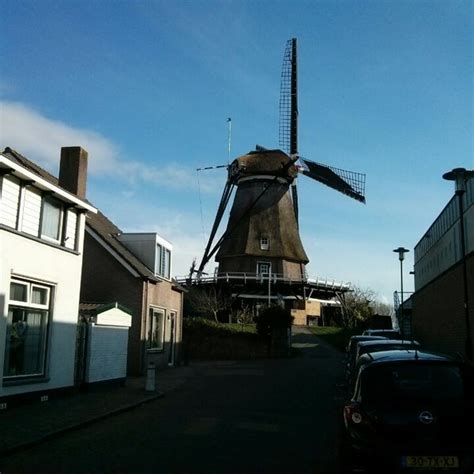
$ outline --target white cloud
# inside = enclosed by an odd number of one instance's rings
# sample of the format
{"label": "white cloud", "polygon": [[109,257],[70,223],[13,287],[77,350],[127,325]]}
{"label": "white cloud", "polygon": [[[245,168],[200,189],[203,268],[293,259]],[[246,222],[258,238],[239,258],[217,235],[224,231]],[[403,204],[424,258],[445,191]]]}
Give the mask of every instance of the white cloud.
{"label": "white cloud", "polygon": [[110,140],[93,131],[75,128],[61,122],[47,118],[35,110],[21,103],[2,101],[0,105],[1,110],[0,123],[0,143],[4,146],[10,146],[26,156],[30,157],[48,167],[57,167],[61,146],[81,146],[87,150],[93,159],[90,159],[90,173],[97,173],[111,171],[117,165],[118,149]]}
{"label": "white cloud", "polygon": [[[0,101],[0,145],[4,147],[9,146],[56,174],[58,167],[61,146],[81,146],[89,152],[89,171],[92,175],[111,176],[133,183],[143,182],[175,189],[187,189],[198,186],[194,170],[183,166],[177,163],[171,163],[166,166],[158,168],[129,158],[115,143],[95,131],[74,127],[57,120],[50,119],[27,105],[18,102]],[[211,193],[222,187],[212,176],[202,176],[201,181],[201,191],[205,193]]]}

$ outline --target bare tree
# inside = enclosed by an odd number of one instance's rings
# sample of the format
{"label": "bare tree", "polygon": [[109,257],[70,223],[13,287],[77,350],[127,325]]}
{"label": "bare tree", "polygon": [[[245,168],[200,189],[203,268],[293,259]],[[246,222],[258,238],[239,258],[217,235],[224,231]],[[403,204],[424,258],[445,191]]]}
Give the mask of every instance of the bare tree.
{"label": "bare tree", "polygon": [[360,325],[369,318],[375,314],[387,316],[392,316],[394,311],[391,305],[384,303],[377,299],[376,293],[372,290],[368,288],[353,287],[351,292],[346,293],[339,296],[342,308],[343,324],[346,327],[354,328]]}
{"label": "bare tree", "polygon": [[341,303],[342,310],[343,324],[345,327],[354,328],[374,314],[372,304],[375,299],[375,294],[373,290],[367,289],[362,289],[358,287],[353,287],[351,292],[339,295],[339,299]]}
{"label": "bare tree", "polygon": [[371,306],[374,312],[374,314],[376,314],[384,316],[388,316],[392,317],[394,314],[394,309],[393,305],[376,300],[371,303]]}
{"label": "bare tree", "polygon": [[205,314],[207,317],[212,316],[217,323],[218,321],[218,313],[225,310],[230,311],[232,300],[231,296],[226,294],[220,289],[213,285],[207,288],[203,287],[191,287],[186,296],[188,303],[192,310],[198,313]]}

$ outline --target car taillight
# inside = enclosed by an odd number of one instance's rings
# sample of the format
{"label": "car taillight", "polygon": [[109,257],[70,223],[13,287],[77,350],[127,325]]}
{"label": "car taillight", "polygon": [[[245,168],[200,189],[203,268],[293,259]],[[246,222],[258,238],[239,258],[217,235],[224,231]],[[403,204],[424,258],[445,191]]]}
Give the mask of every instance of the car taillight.
{"label": "car taillight", "polygon": [[363,416],[359,407],[357,404],[353,403],[353,404],[346,405],[344,408],[344,415],[346,423],[359,424],[367,422],[365,421]]}

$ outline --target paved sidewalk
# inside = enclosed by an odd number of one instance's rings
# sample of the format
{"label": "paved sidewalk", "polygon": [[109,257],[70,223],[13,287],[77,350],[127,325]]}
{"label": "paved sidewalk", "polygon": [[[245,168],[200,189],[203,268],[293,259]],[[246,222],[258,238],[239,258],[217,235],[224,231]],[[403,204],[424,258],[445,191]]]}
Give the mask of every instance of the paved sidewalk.
{"label": "paved sidewalk", "polygon": [[125,386],[108,386],[94,387],[88,390],[66,396],[51,397],[47,402],[37,402],[14,407],[0,412],[0,458],[17,451],[34,445],[64,433],[131,409],[161,397],[177,389],[193,376],[195,371],[192,366],[181,366],[157,371],[156,386],[157,390],[153,392],[145,392],[145,377],[128,377]]}

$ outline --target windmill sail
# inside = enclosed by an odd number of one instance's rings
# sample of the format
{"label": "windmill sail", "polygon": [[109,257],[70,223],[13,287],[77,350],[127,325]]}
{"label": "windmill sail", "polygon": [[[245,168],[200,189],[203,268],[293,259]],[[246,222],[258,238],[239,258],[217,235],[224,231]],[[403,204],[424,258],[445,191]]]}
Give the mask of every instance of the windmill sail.
{"label": "windmill sail", "polygon": [[365,203],[365,174],[341,169],[313,162],[314,161],[299,157],[303,165],[302,173],[307,176],[328,186],[338,191],[363,203]]}
{"label": "windmill sail", "polygon": [[296,154],[298,149],[297,138],[297,121],[298,117],[297,90],[297,50],[296,37],[287,41],[283,62],[281,76],[279,115],[279,143],[280,149],[291,155]]}
{"label": "windmill sail", "polygon": [[[298,151],[298,102],[297,79],[297,46],[296,37],[287,41],[283,62],[281,75],[279,117],[279,148],[291,156],[297,155]],[[296,224],[298,227],[298,197],[296,181],[291,185],[291,191],[294,211],[296,219]]]}

